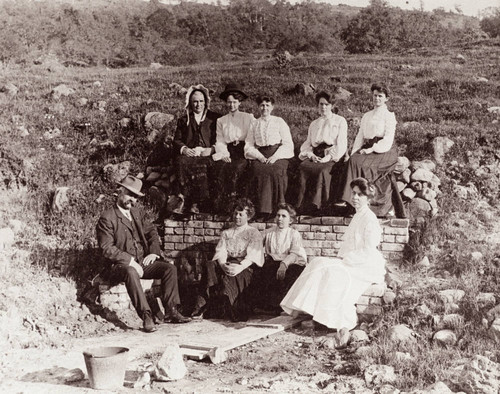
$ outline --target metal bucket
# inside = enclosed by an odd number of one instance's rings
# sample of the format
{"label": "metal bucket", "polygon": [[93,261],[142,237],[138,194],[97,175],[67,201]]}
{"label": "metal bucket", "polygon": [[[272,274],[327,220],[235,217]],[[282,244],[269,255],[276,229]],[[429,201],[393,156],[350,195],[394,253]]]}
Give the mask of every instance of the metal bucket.
{"label": "metal bucket", "polygon": [[90,383],[90,386],[94,389],[104,389],[109,390],[122,388],[124,381],[129,349],[124,347],[100,347],[86,350],[83,353]]}

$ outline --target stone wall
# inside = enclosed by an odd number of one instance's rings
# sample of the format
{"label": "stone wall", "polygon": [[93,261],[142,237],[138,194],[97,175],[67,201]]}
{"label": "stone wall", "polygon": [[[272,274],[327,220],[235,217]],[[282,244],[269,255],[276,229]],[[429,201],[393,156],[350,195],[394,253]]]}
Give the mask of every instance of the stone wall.
{"label": "stone wall", "polygon": [[[178,221],[167,219],[164,223],[164,248],[166,257],[175,261],[178,267],[181,283],[190,283],[195,282],[200,279],[202,262],[212,258],[215,248],[222,230],[229,227],[231,223],[223,216],[201,214],[188,221]],[[336,256],[345,232],[351,219],[342,217],[321,217],[299,216],[297,222],[291,225],[300,232],[304,241],[304,246],[309,257],[316,256]],[[409,238],[408,228],[410,222],[406,219],[393,219],[380,219],[383,230],[383,238],[380,248],[385,257],[390,261],[401,261],[405,245]],[[261,231],[275,224],[272,222],[255,222],[250,224]]]}

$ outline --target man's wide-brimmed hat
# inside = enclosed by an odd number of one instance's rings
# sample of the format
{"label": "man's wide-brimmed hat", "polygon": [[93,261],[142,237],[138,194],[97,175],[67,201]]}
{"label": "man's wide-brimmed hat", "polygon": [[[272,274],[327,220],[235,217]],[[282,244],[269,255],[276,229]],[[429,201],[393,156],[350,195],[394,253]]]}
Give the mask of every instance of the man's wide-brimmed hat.
{"label": "man's wide-brimmed hat", "polygon": [[225,100],[223,101],[227,100],[227,97],[232,93],[238,93],[243,96],[243,99],[249,98],[247,94],[243,92],[243,90],[242,86],[235,83],[231,83],[226,85],[225,90],[219,95],[220,99]]}
{"label": "man's wide-brimmed hat", "polygon": [[136,195],[141,197],[145,195],[141,193],[142,185],[142,181],[139,179],[131,175],[128,175],[119,182],[116,183],[130,191]]}

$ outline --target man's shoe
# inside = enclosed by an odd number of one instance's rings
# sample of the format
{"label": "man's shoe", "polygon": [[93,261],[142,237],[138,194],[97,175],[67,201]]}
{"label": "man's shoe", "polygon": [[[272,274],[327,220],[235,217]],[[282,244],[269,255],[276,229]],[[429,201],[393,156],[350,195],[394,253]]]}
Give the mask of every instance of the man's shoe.
{"label": "man's shoe", "polygon": [[150,333],[156,331],[156,327],[151,313],[152,312],[148,311],[144,313],[143,320],[143,328],[144,332]]}
{"label": "man's shoe", "polygon": [[181,314],[177,309],[176,307],[172,307],[169,312],[170,313],[165,316],[165,322],[173,323],[176,324],[187,323],[191,321],[192,320],[190,317],[186,317]]}

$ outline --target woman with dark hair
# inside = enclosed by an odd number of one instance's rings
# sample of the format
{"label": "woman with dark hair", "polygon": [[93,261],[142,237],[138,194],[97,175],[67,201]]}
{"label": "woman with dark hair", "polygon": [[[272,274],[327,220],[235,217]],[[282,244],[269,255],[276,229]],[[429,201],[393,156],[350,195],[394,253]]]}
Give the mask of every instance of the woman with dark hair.
{"label": "woman with dark hair", "polygon": [[255,120],[247,136],[244,150],[246,158],[252,161],[251,168],[251,185],[255,187],[258,216],[270,217],[275,207],[280,203],[284,203],[288,182],[287,172],[288,166],[288,160],[294,156],[294,147],[289,127],[282,118],[271,115],[274,107],[274,98],[267,96],[262,96],[257,99],[261,116]]}
{"label": "woman with dark hair", "polygon": [[214,257],[204,265],[204,270],[200,284],[199,295],[192,316],[196,317],[203,313],[207,307],[211,317],[228,317],[235,321],[242,321],[247,319],[250,304],[246,290],[251,283],[254,267],[263,265],[263,256],[262,237],[259,231],[253,227],[249,226],[248,222],[255,214],[254,206],[249,199],[243,198],[236,202],[233,213],[234,226],[223,231],[216,248]]}
{"label": "woman with dark hair", "polygon": [[371,89],[374,109],[364,114],[361,120],[359,131],[354,142],[351,155],[347,167],[345,186],[343,191],[342,200],[351,203],[352,192],[349,186],[351,181],[358,177],[363,177],[372,182],[377,190],[377,197],[371,203],[371,208],[378,217],[386,217],[394,205],[397,217],[405,217],[403,204],[399,194],[393,172],[396,166],[398,159],[397,147],[394,143],[394,137],[397,123],[394,113],[389,111],[386,104],[389,98],[389,90],[384,84],[372,84]]}
{"label": "woman with dark hair", "polygon": [[292,206],[286,203],[278,204],[276,218],[276,225],[268,229],[264,232],[264,245],[265,259],[264,266],[256,271],[256,276],[253,282],[255,286],[252,292],[256,298],[255,306],[270,311],[279,313],[281,311],[280,302],[303,270],[307,262],[307,256],[302,244],[302,238],[299,232],[290,226],[296,219],[296,212]]}
{"label": "woman with dark hair", "polygon": [[347,123],[344,118],[332,112],[333,103],[330,94],[323,91],[316,94],[316,102],[321,116],[310,124],[306,141],[301,145],[299,157],[302,162],[299,167],[300,175],[300,185],[297,206],[301,212],[305,212],[304,199],[307,190],[313,193],[310,201],[316,211],[321,210],[330,200],[330,190],[333,172],[341,173],[339,168],[335,171],[336,163],[343,164],[343,158],[347,149]]}
{"label": "woman with dark hair", "polygon": [[217,162],[215,166],[215,175],[219,193],[215,197],[215,206],[217,212],[225,213],[230,207],[230,202],[236,198],[246,195],[246,187],[242,180],[246,171],[248,163],[244,155],[244,151],[245,139],[252,124],[255,119],[252,114],[239,111],[240,104],[248,97],[239,85],[235,84],[228,84],[219,97],[226,102],[228,113],[217,120],[215,152],[212,156],[213,160]]}
{"label": "woman with dark hair", "polygon": [[350,186],[352,193],[352,205],[357,210],[344,235],[344,239],[336,258],[318,257],[312,259],[280,304],[287,314],[305,313],[311,315],[314,320],[328,327],[341,331],[341,337],[345,337],[345,333],[355,327],[357,323],[357,317],[355,304],[366,289],[373,283],[383,283],[385,275],[385,259],[377,248],[381,240],[382,232],[378,219],[369,207],[369,201],[376,196],[376,188],[364,178],[358,178],[351,181]]}

